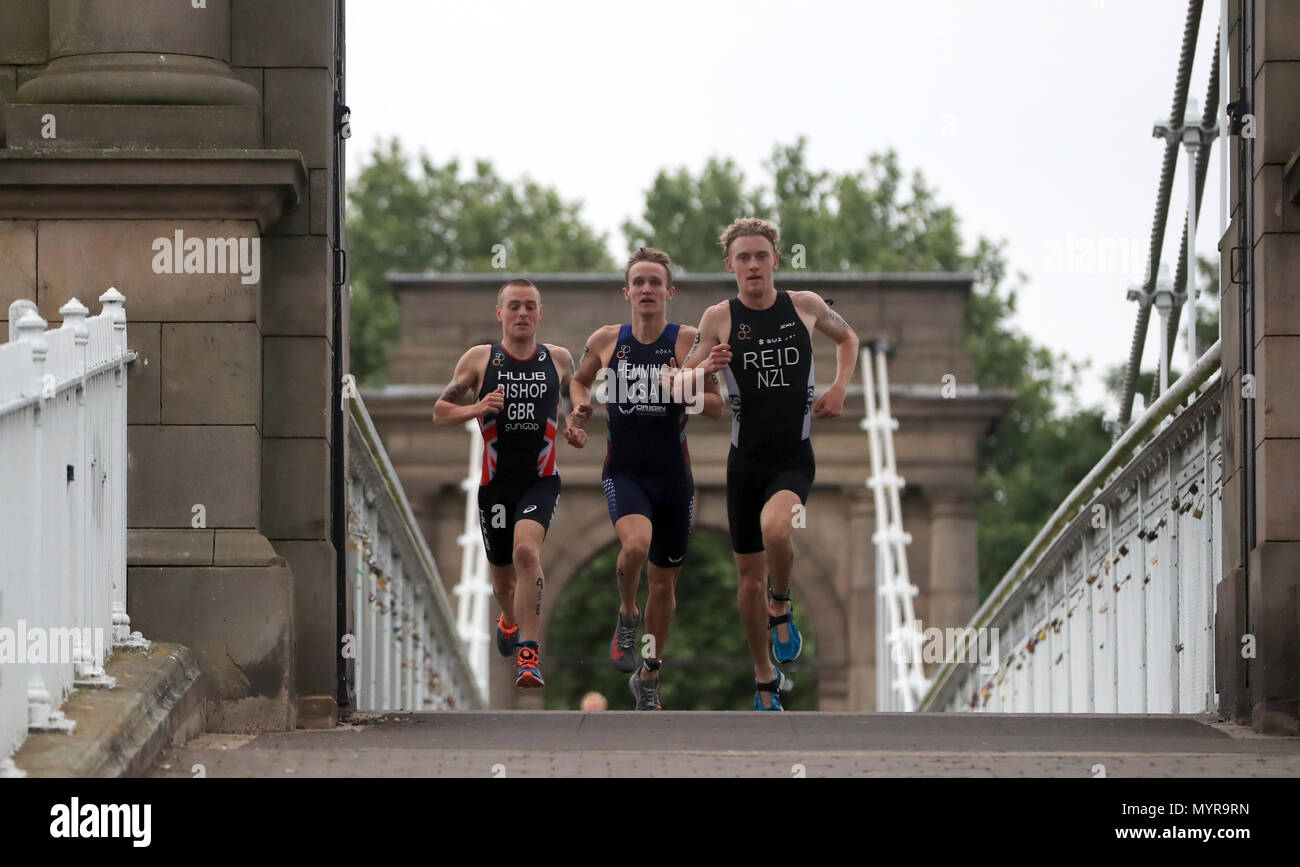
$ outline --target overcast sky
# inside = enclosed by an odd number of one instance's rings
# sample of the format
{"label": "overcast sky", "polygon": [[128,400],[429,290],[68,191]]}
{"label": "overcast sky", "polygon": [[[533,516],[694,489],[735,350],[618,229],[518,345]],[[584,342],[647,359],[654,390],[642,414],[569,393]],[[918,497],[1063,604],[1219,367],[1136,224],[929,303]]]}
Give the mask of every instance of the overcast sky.
{"label": "overcast sky", "polygon": [[[730,156],[757,182],[773,146],[807,135],[812,167],[840,171],[864,168],[868,154],[894,147],[906,172],[921,169],[940,202],[954,206],[969,248],[979,235],[1006,240],[1011,269],[1026,274],[1017,323],[1038,341],[1093,365],[1085,380],[1084,399],[1101,402],[1100,372],[1127,359],[1136,310],[1124,292],[1143,278],[1162,150],[1150,127],[1169,112],[1187,1],[1177,0],[856,0],[852,2],[570,2],[355,0],[348,4],[348,98],[354,124],[348,159],[353,174],[376,141],[397,135],[412,153],[424,149],[434,160],[490,158],[504,177],[530,176],[583,203],[583,218],[607,235],[612,254],[626,255],[621,221],[637,214],[657,170],[684,165],[697,172],[711,154]],[[1199,254],[1216,257],[1221,211],[1217,143],[1198,231]],[[1219,2],[1206,1],[1189,95],[1203,101],[1219,15]],[[1179,161],[1163,260],[1173,264],[1187,197],[1183,159]],[[1157,352],[1153,327],[1144,359],[1151,365]]]}

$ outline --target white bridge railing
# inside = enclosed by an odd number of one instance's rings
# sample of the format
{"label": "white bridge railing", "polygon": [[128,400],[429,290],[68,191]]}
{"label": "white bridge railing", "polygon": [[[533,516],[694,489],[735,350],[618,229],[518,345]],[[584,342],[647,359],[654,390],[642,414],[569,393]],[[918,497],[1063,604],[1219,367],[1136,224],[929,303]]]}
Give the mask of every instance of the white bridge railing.
{"label": "white bridge railing", "polygon": [[478,709],[487,705],[461,642],[455,614],[449,602],[439,572],[360,395],[349,395],[347,526],[347,629],[342,650],[347,663],[352,705],[358,710],[399,710]]}
{"label": "white bridge railing", "polygon": [[[942,665],[920,710],[1031,713],[1214,713],[1217,709],[1214,650],[1215,587],[1221,579],[1221,393],[1218,379],[1220,343],[1216,344],[1136,421],[1069,496],[983,604]],[[974,647],[987,635],[999,636],[994,661]]]}
{"label": "white bridge railing", "polygon": [[113,687],[102,668],[114,647],[146,645],[139,633],[131,634],[126,613],[126,482],[127,442],[126,364],[135,356],[127,348],[124,296],[111,288],[100,297],[101,314],[94,316],[74,298],[61,308],[62,327],[48,331],[33,302],[21,299],[10,306],[10,340],[0,347],[0,775],[21,775],[9,758],[31,731],[71,730],[76,726],[57,709],[75,687]]}

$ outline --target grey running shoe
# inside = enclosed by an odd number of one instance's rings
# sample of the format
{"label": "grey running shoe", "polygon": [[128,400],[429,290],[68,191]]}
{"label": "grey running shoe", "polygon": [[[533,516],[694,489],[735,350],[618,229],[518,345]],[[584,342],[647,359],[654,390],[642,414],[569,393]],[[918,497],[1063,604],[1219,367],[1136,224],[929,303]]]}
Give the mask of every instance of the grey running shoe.
{"label": "grey running shoe", "polygon": [[626,622],[619,611],[616,621],[616,626],[610,647],[610,657],[615,668],[622,672],[629,673],[636,671],[639,666],[640,662],[636,649],[637,633],[639,625],[639,621]]}
{"label": "grey running shoe", "polygon": [[635,699],[635,710],[662,710],[659,700],[659,677],[645,682],[639,677],[642,668],[639,664],[637,669],[633,672],[629,680],[629,687]]}

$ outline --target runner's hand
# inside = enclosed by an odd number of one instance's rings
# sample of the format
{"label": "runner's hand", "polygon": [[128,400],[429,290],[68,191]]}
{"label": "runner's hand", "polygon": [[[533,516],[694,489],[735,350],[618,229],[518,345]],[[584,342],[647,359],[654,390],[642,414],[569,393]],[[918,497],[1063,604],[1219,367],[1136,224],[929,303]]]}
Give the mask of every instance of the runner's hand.
{"label": "runner's hand", "polygon": [[489,393],[481,400],[475,404],[475,416],[483,416],[500,413],[504,407],[504,387],[499,385],[497,389]]}
{"label": "runner's hand", "polygon": [[732,357],[730,344],[723,343],[714,346],[709,355],[698,367],[709,374],[717,373],[729,365]]}
{"label": "runner's hand", "polygon": [[842,413],[845,390],[840,386],[832,386],[815,403],[813,409],[813,418],[830,418],[839,417]]}
{"label": "runner's hand", "polygon": [[592,409],[590,404],[585,403],[575,406],[569,414],[566,423],[566,428],[576,428],[581,429],[585,427],[585,423],[589,420],[592,414]]}
{"label": "runner's hand", "polygon": [[585,430],[566,424],[564,435],[567,442],[572,446],[576,448],[583,448],[587,444],[588,436]]}

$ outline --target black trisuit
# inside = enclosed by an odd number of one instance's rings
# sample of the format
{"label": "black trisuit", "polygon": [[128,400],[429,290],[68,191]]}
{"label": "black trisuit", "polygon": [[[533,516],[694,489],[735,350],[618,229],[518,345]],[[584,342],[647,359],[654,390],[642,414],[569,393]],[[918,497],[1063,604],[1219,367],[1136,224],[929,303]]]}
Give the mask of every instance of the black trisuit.
{"label": "black trisuit", "polygon": [[556,467],[556,442],[559,377],[547,347],[539,343],[529,359],[516,359],[499,343],[493,343],[478,400],[504,385],[504,404],[501,413],[478,418],[485,446],[478,500],[482,534],[488,562],[501,567],[513,563],[514,526],[519,519],[532,519],[548,529],[562,486]]}
{"label": "black trisuit", "polygon": [[728,517],[734,552],[741,554],[762,552],[761,512],[768,499],[779,490],[793,490],[805,505],[815,474],[814,456],[809,437],[814,384],[811,338],[787,292],[778,290],[775,304],[761,311],[746,307],[738,297],[730,299],[731,329],[728,341],[733,355],[725,374],[733,416],[732,443],[727,466]]}
{"label": "black trisuit", "polygon": [[683,563],[691,530],[694,499],[694,485],[686,436],[686,406],[669,401],[671,396],[657,385],[663,367],[679,367],[675,346],[681,325],[670,323],[656,340],[646,345],[635,340],[631,324],[622,324],[606,373],[608,430],[607,450],[601,478],[612,522],[628,514],[640,514],[651,520],[652,533],[648,554],[649,563],[665,568],[677,568]]}

